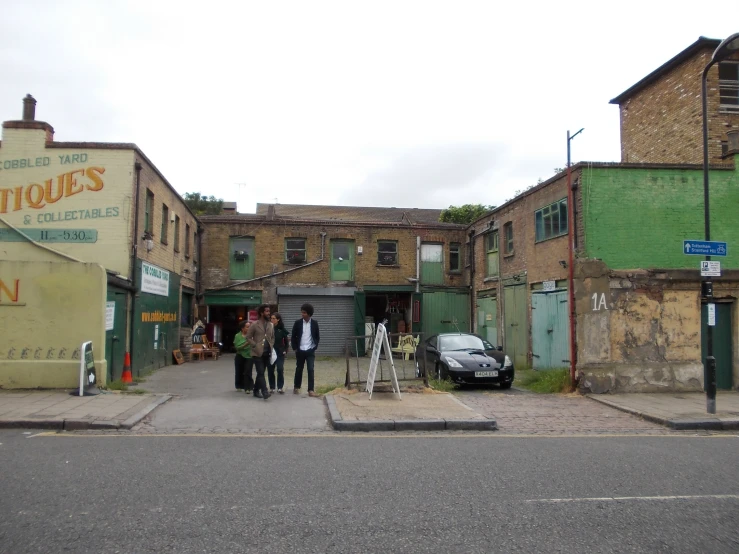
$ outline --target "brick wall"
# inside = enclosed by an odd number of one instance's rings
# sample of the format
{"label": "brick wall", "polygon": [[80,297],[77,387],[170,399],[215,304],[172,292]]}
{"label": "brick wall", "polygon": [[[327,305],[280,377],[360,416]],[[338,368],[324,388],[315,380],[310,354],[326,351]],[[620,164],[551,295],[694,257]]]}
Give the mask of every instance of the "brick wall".
{"label": "brick wall", "polygon": [[[683,240],[704,238],[703,174],[700,168],[658,167],[632,168],[615,166],[611,167],[593,167],[583,172],[581,181],[585,207],[586,256],[601,259],[612,269],[686,268],[697,269],[699,257],[683,255]],[[735,169],[711,169],[709,178],[710,186],[711,239],[729,242],[728,256],[721,259],[722,268],[739,268],[739,251],[731,246],[739,243],[739,231],[736,226],[736,208],[739,204],[739,172]]]}
{"label": "brick wall", "polygon": [[[204,220],[203,249],[203,290],[220,288],[238,282],[229,279],[229,236],[253,236],[255,245],[254,276],[263,278],[237,288],[251,290],[263,290],[265,301],[276,301],[276,287],[285,285],[300,286],[341,286],[347,283],[331,283],[330,278],[330,240],[354,240],[355,269],[353,286],[361,287],[367,285],[409,285],[407,278],[416,276],[416,237],[420,236],[422,241],[444,243],[445,268],[448,268],[449,242],[465,243],[465,230],[462,226],[440,229],[415,227],[411,228],[359,224],[343,225],[308,223],[287,223],[277,220],[268,222],[265,218],[257,217],[240,222],[211,219]],[[321,256],[321,232],[325,233],[324,258],[322,262],[302,268],[285,262],[285,238],[306,238],[307,263],[317,261]],[[398,266],[383,266],[377,264],[377,240],[398,240]],[[450,274],[448,269],[445,273],[445,285],[460,286],[466,283],[464,274]],[[356,253],[359,246],[363,248],[362,255]],[[291,269],[288,273],[273,275]]]}
{"label": "brick wall", "polygon": [[[197,257],[196,241],[197,222],[178,195],[167,185],[152,166],[138,155],[135,160],[142,164],[140,176],[138,237],[136,237],[138,248],[138,257],[145,261],[182,276],[182,285],[195,289],[195,269],[201,264]],[[146,204],[147,189],[154,193],[153,212],[153,235],[154,247],[149,253],[143,240]],[[176,214],[180,219],[180,231],[179,252],[175,251],[175,222],[168,222],[167,244],[161,241],[162,204],[167,204],[170,218]],[[185,236],[186,224],[190,229],[190,249],[189,256],[185,249],[186,240]],[[134,233],[132,217],[130,234]]]}
{"label": "brick wall", "polygon": [[[701,75],[711,56],[711,50],[707,48],[671,70],[655,82],[648,85],[620,104],[621,136],[621,161],[625,163],[703,163],[702,136]],[[712,163],[721,163],[721,142],[727,140],[726,131],[739,128],[739,114],[719,113],[718,66],[714,65],[708,73],[709,158]]]}

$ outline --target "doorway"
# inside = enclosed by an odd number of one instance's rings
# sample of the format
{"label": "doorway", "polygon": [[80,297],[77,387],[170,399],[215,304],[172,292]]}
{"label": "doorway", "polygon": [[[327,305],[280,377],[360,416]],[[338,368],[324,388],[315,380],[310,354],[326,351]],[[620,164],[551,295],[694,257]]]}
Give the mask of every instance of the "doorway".
{"label": "doorway", "polygon": [[[716,376],[717,390],[729,390],[733,388],[732,332],[731,317],[732,303],[715,303],[715,313],[716,324],[713,328],[713,355],[716,360]],[[707,304],[702,304],[701,309],[701,361],[704,365],[705,372],[705,361],[707,348],[706,344],[707,320],[708,313]]]}

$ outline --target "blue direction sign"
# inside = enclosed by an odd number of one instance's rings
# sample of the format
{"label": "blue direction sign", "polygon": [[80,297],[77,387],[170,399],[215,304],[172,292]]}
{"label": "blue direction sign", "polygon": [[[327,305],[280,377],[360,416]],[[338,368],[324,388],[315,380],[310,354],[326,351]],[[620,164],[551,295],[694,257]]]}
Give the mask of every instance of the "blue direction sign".
{"label": "blue direction sign", "polygon": [[726,242],[695,240],[683,240],[683,248],[684,254],[690,255],[711,256],[715,256],[726,257],[728,249]]}

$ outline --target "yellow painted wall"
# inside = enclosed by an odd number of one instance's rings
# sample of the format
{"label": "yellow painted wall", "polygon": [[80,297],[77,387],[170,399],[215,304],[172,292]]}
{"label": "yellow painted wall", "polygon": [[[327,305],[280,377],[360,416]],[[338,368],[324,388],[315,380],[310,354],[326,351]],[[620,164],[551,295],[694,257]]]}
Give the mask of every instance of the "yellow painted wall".
{"label": "yellow painted wall", "polygon": [[99,384],[104,384],[107,374],[107,367],[104,355],[105,327],[105,309],[107,282],[106,272],[100,265],[65,262],[0,261],[0,384],[0,388],[73,388],[79,385],[79,346],[90,339],[93,343],[96,370]]}
{"label": "yellow painted wall", "polygon": [[4,129],[0,150],[0,259],[35,260],[37,255],[22,242],[10,241],[6,224],[16,228],[53,249],[70,255],[82,261],[98,263],[124,277],[129,277],[131,221],[135,174],[134,167],[134,151],[130,149],[120,150],[104,148],[65,148],[47,147],[45,131],[34,129]]}

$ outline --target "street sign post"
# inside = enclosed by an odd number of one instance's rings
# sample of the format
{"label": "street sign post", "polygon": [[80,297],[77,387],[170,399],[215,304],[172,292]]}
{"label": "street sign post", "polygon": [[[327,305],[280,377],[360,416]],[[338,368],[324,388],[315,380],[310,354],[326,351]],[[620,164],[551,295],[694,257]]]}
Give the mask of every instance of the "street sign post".
{"label": "street sign post", "polygon": [[683,253],[687,255],[712,256],[716,256],[723,257],[727,256],[728,248],[726,242],[698,240],[683,240]]}

